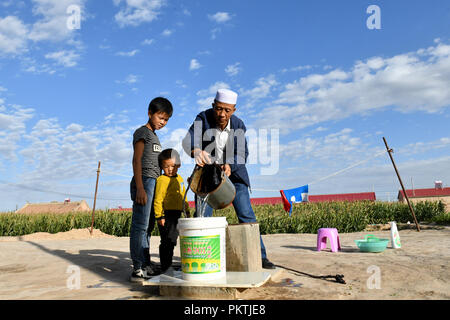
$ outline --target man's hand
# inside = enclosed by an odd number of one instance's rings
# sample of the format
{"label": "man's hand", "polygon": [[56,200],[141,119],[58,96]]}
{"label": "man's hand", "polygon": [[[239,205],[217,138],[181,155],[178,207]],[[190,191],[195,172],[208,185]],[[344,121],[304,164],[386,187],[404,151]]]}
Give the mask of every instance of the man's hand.
{"label": "man's hand", "polygon": [[202,167],[206,164],[210,164],[212,163],[210,154],[207,152],[203,150],[198,149],[194,149],[193,154],[194,152],[194,156],[197,166],[198,164],[201,168]]}
{"label": "man's hand", "polygon": [[146,192],[144,188],[137,188],[136,198],[136,202],[139,204],[144,206],[147,202],[147,196]]}
{"label": "man's hand", "polygon": [[231,168],[229,164],[225,164],[221,166],[222,170],[226,172],[224,173],[229,177],[231,174]]}
{"label": "man's hand", "polygon": [[164,218],[162,219],[157,220],[158,225],[163,226],[165,225],[165,219]]}

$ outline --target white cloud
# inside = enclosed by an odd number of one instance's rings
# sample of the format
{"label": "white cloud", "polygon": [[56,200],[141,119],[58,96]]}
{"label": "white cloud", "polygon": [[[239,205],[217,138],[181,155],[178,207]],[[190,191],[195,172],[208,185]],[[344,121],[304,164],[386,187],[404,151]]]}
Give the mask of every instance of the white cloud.
{"label": "white cloud", "polygon": [[141,76],[133,74],[128,74],[125,79],[121,81],[119,80],[114,81],[119,84],[125,83],[123,84],[130,84],[130,85],[138,82]]}
{"label": "white cloud", "polygon": [[222,88],[225,89],[229,89],[230,87],[227,83],[219,81],[213,84],[207,89],[199,90],[196,94],[201,97],[204,97],[208,95],[215,95],[217,91],[217,90]]}
{"label": "white cloud", "polygon": [[174,30],[166,29],[160,34],[163,36],[167,37],[171,35],[172,35],[173,31]]}
{"label": "white cloud", "polygon": [[144,45],[150,45],[154,43],[154,39],[146,39],[142,41],[141,44]]}
{"label": "white cloud", "polygon": [[117,52],[116,55],[121,56],[128,57],[132,57],[136,55],[136,54],[140,52],[138,51],[140,50],[136,49],[128,52]]}
{"label": "white cloud", "polygon": [[[25,108],[16,105],[10,106],[4,106],[0,106],[0,159],[3,158],[10,161],[16,161],[17,159],[16,151],[18,148],[18,143],[24,134],[25,134],[26,122],[32,118],[34,113],[34,110],[30,108]],[[4,101],[2,99],[1,105]]]}
{"label": "white cloud", "polygon": [[418,141],[407,145],[397,150],[396,151],[397,154],[406,154],[408,155],[419,154],[430,151],[450,147],[450,137],[442,137],[442,138],[432,141],[426,142]]}
{"label": "white cloud", "polygon": [[208,15],[208,18],[211,20],[216,22],[217,23],[223,23],[228,21],[232,18],[230,14],[227,12],[218,12],[212,15]]}
{"label": "white cloud", "polygon": [[131,26],[137,26],[143,23],[151,22],[156,19],[160,13],[160,9],[165,5],[166,1],[164,0],[113,0],[114,4],[118,6],[122,3],[126,3],[115,16],[115,20],[119,25],[120,27]]}
{"label": "white cloud", "polygon": [[28,28],[21,20],[14,16],[8,16],[4,18],[0,18],[0,54],[11,54],[13,55],[22,53],[27,50],[27,40]]}
{"label": "white cloud", "polygon": [[34,5],[33,8],[33,14],[42,18],[33,24],[28,38],[34,41],[41,41],[45,40],[52,41],[60,41],[72,38],[77,29],[69,28],[67,26],[67,22],[70,15],[66,12],[69,7],[74,5],[80,7],[80,16],[81,20],[84,20],[86,16],[84,13],[84,4],[86,0],[33,0]]}
{"label": "white cloud", "polygon": [[221,32],[221,28],[213,28],[211,31],[211,39],[214,40],[217,38],[217,34]]}
{"label": "white cloud", "polygon": [[126,83],[131,84],[138,82],[138,76],[133,74],[129,74],[125,80]]}
{"label": "white cloud", "polygon": [[37,75],[44,73],[53,74],[57,71],[50,65],[45,63],[37,62],[34,58],[26,57],[21,58],[22,68],[25,72],[29,72],[35,74],[39,74]]}
{"label": "white cloud", "polygon": [[66,127],[66,129],[67,131],[73,134],[74,133],[78,133],[82,131],[83,127],[84,126],[74,123],[71,124]]}
{"label": "white cloud", "polygon": [[[347,128],[340,131],[321,137],[311,138],[313,137],[303,137],[288,142],[284,144],[280,145],[280,153],[286,158],[291,160],[288,161],[299,159],[311,159],[324,161],[325,160],[333,160],[353,158],[355,153],[356,152],[361,154],[368,150],[363,146],[360,137],[351,137],[352,129]],[[350,153],[354,154],[350,157]]]}
{"label": "white cloud", "polygon": [[324,74],[312,74],[285,85],[284,89],[276,100],[271,103],[271,107],[260,113],[265,115],[257,120],[256,125],[263,127],[279,127],[283,134],[326,121],[343,119],[355,114],[363,114],[386,108],[393,108],[401,112],[423,111],[431,113],[440,111],[450,106],[450,46],[440,43],[436,46],[388,58],[375,57],[362,61],[357,61],[351,70],[347,71],[336,69]]}
{"label": "white cloud", "polygon": [[183,80],[176,80],[176,82],[175,82],[177,86],[183,88],[187,88],[187,86],[184,82]]}
{"label": "white cloud", "polygon": [[[38,63],[23,54],[30,51],[30,46],[43,41],[50,42],[63,42],[67,45],[79,50],[83,50],[83,45],[81,41],[75,39],[77,33],[77,29],[69,28],[67,24],[72,13],[66,11],[72,6],[77,6],[80,10],[80,23],[88,15],[84,13],[84,4],[86,0],[33,0],[31,10],[35,21],[26,23],[16,16],[8,16],[4,18],[0,18],[0,56],[7,56],[14,57],[20,54],[21,63],[26,66],[22,69],[27,72],[38,73],[54,73],[53,69],[40,62]],[[59,57],[54,53],[49,53],[49,57],[54,57],[64,60],[59,60],[60,64],[64,66],[73,66],[75,59],[80,55],[71,50],[60,49],[59,53],[66,52]]]}
{"label": "white cloud", "polygon": [[75,53],[73,50],[68,51],[64,50],[60,51],[49,53],[45,55],[45,58],[55,60],[58,65],[61,65],[65,67],[73,67],[77,65],[77,60],[79,59],[80,55]]}
{"label": "white cloud", "polygon": [[285,68],[280,71],[284,73],[289,72],[297,72],[306,70],[310,70],[318,66],[305,65],[301,65],[299,66],[298,66],[290,68]]}
{"label": "white cloud", "polygon": [[196,70],[202,67],[202,66],[198,61],[197,59],[191,59],[190,63],[189,70]]}
{"label": "white cloud", "polygon": [[225,68],[225,72],[230,76],[234,76],[238,74],[242,69],[238,66],[241,64],[238,62],[231,65],[229,65]]}
{"label": "white cloud", "polygon": [[210,107],[213,102],[218,89],[224,88],[225,89],[229,89],[230,87],[227,83],[219,81],[210,86],[208,89],[199,90],[196,94],[201,98],[197,100],[197,104],[199,105],[199,109],[202,110],[206,107]]}
{"label": "white cloud", "polygon": [[88,179],[92,178],[98,161],[102,161],[102,167],[114,171],[119,171],[130,166],[130,160],[132,156],[132,149],[130,141],[133,129],[122,126],[129,120],[125,113],[112,114],[108,117],[108,122],[89,128],[73,122],[65,128],[61,126],[60,122],[55,118],[39,120],[24,137],[28,142],[27,146],[20,150],[26,164],[26,168],[18,178],[23,182],[32,182],[47,185],[64,181]]}
{"label": "white cloud", "polygon": [[268,75],[270,76],[260,78],[255,82],[256,86],[253,88],[248,90],[244,90],[241,94],[242,97],[247,97],[251,100],[250,103],[256,101],[256,100],[260,100],[268,97],[273,89],[278,83],[276,80],[274,75]]}

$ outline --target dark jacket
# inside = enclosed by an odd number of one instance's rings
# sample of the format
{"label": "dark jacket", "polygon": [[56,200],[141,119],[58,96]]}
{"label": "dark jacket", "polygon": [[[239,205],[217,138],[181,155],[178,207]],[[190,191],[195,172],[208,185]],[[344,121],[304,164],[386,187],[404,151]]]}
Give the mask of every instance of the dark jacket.
{"label": "dark jacket", "polygon": [[[232,130],[224,150],[224,155],[225,163],[229,163],[231,170],[230,180],[233,182],[240,182],[250,187],[250,183],[248,173],[245,164],[248,157],[248,148],[245,136],[246,128],[242,120],[233,114],[230,119],[230,129]],[[214,110],[210,108],[198,114],[195,119],[188,132],[183,140],[183,150],[193,158],[192,151],[195,147],[208,152],[214,157],[215,155],[215,139],[213,131],[207,129],[216,129],[216,122],[214,116]],[[194,131],[198,135],[194,137]]]}

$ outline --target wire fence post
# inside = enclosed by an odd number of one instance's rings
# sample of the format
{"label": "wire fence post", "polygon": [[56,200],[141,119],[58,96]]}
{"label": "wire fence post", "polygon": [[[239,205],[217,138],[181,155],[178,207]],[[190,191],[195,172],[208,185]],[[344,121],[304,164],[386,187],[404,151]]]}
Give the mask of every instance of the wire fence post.
{"label": "wire fence post", "polygon": [[101,163],[99,160],[98,164],[97,177],[95,190],[94,201],[92,215],[92,220],[91,225],[90,232],[91,236],[93,233],[94,217],[96,202],[97,193],[98,187],[98,183],[100,171],[100,167]]}
{"label": "wire fence post", "polygon": [[417,231],[420,232],[420,227],[417,220],[413,209],[411,205],[404,186],[396,166],[393,158],[391,152],[393,152],[393,149],[390,149],[388,146],[386,139],[383,136],[383,140],[385,144],[387,150],[393,165],[399,181],[401,186],[408,205],[411,213],[414,219],[414,221],[416,225]]}

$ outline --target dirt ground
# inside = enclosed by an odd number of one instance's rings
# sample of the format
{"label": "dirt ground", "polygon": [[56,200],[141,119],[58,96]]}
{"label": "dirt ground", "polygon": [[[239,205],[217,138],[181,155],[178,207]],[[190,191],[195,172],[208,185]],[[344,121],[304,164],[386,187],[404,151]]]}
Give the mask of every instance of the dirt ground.
{"label": "dirt ground", "polygon": [[[423,227],[420,233],[414,229],[400,230],[402,249],[393,249],[390,244],[383,253],[362,253],[353,240],[362,239],[369,233],[381,238],[389,238],[389,230],[369,231],[355,233],[339,234],[342,250],[334,254],[329,248],[319,252],[316,249],[317,234],[286,234],[262,235],[270,260],[279,267],[268,283],[261,287],[244,290],[237,295],[240,300],[359,300],[450,299],[450,272],[448,264],[450,256],[450,227]],[[5,300],[17,299],[22,300],[48,299],[67,300],[78,299],[127,300],[131,299],[166,300],[174,298],[160,295],[157,287],[146,287],[128,282],[131,271],[131,262],[129,254],[129,238],[106,235],[98,230],[91,236],[87,228],[57,234],[39,233],[18,237],[0,237],[0,299]],[[151,237],[151,255],[154,262],[159,262],[158,255],[159,237]],[[346,283],[337,283],[334,278],[318,279],[313,277],[342,274]],[[174,262],[180,264],[179,246],[176,247]]]}

